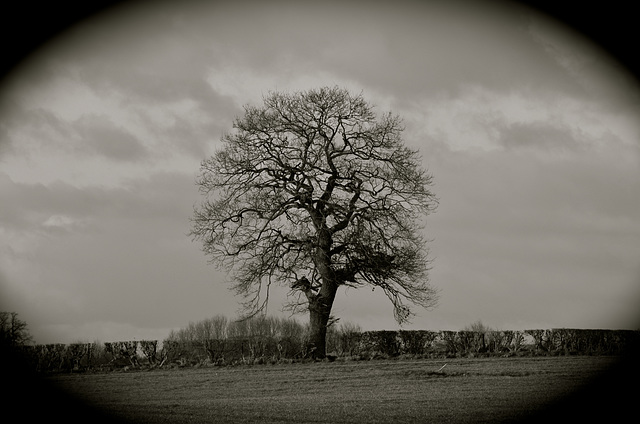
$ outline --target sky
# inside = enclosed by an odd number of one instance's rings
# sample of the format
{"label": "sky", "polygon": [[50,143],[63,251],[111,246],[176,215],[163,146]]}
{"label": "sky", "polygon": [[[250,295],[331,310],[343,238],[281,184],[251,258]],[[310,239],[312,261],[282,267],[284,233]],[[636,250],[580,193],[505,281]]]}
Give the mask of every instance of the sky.
{"label": "sky", "polygon": [[[381,114],[390,111],[405,119],[404,143],[419,150],[425,167],[432,174],[439,207],[428,219],[425,231],[432,262],[431,284],[439,290],[439,304],[431,310],[419,309],[407,329],[458,330],[479,320],[494,329],[571,328],[640,328],[640,91],[637,79],[603,49],[561,22],[522,5],[491,1],[300,2],[240,1],[127,2],[76,23],[32,52],[0,82],[0,310],[17,312],[37,343],[165,339],[171,330],[219,314],[237,317],[241,300],[230,291],[227,276],[207,261],[199,245],[188,236],[193,208],[201,199],[194,181],[201,161],[221,147],[220,140],[247,104],[259,105],[269,91],[296,91],[336,85],[361,94]],[[365,330],[397,329],[391,305],[382,293],[352,289],[339,292],[332,314]],[[286,289],[273,292],[268,313],[281,317]]]}

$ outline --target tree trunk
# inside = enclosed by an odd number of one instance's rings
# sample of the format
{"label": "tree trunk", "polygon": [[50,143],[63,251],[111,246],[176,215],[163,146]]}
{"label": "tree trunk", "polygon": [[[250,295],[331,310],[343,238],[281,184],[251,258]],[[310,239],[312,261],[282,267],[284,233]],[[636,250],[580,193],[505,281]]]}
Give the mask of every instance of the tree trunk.
{"label": "tree trunk", "polygon": [[[337,292],[337,287],[324,290],[327,285],[325,284],[322,291],[309,303],[310,319],[310,334],[308,347],[307,351],[309,356],[315,359],[324,359],[326,356],[326,342],[327,326],[336,292]],[[324,291],[328,292],[323,295]]]}
{"label": "tree trunk", "polygon": [[337,291],[339,285],[336,281],[334,272],[331,266],[331,258],[330,251],[332,243],[332,238],[330,232],[326,229],[325,222],[318,224],[325,228],[318,232],[318,248],[315,253],[314,264],[322,279],[322,284],[317,294],[307,293],[307,297],[309,302],[310,320],[310,338],[308,348],[309,355],[315,359],[324,359],[326,355],[326,342],[327,326],[333,304]]}

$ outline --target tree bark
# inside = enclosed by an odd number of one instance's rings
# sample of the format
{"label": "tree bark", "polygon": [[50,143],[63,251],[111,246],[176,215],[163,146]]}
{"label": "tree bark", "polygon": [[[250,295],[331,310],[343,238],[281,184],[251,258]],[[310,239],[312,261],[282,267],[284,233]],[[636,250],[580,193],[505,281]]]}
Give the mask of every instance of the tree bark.
{"label": "tree bark", "polygon": [[310,331],[309,342],[307,349],[309,356],[315,359],[324,359],[326,356],[326,341],[327,327],[329,320],[332,307],[337,290],[337,285],[331,285],[335,287],[328,288],[325,282],[320,292],[314,299],[309,301],[310,323]]}
{"label": "tree bark", "polygon": [[307,291],[307,297],[309,302],[310,322],[310,336],[308,348],[309,355],[315,359],[324,359],[326,356],[326,340],[327,326],[339,284],[336,280],[336,276],[331,263],[331,247],[333,243],[331,233],[326,227],[326,223],[323,218],[317,221],[317,225],[319,228],[317,236],[318,244],[314,257],[314,264],[321,277],[322,284],[317,294]]}

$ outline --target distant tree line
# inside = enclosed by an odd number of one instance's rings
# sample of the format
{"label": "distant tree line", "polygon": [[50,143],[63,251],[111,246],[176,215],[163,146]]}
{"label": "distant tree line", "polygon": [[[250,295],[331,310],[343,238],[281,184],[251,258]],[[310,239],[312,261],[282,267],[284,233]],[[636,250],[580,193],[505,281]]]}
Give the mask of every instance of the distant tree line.
{"label": "distant tree line", "polygon": [[[293,319],[258,317],[245,320],[231,320],[219,315],[191,324],[173,332],[162,342],[155,340],[33,345],[25,343],[17,347],[31,369],[40,372],[66,372],[99,371],[218,365],[285,363],[310,360],[312,354],[308,350],[308,327]],[[359,326],[349,323],[339,324],[335,321],[329,328],[327,336],[328,360],[366,360],[384,358],[422,358],[563,355],[620,355],[640,351],[640,330],[549,329],[545,330],[504,331],[491,329],[478,322],[460,331],[395,330],[391,331],[362,331]]]}

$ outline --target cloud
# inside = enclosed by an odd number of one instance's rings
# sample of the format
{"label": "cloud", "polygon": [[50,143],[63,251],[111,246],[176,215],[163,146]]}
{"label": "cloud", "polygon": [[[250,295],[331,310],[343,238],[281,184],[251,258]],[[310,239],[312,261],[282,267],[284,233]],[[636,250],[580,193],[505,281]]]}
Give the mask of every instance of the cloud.
{"label": "cloud", "polygon": [[612,58],[598,46],[568,27],[556,24],[552,21],[533,14],[529,20],[528,31],[533,41],[542,47],[543,51],[558,65],[580,90],[572,90],[572,94],[599,98],[600,102],[614,106],[618,108],[623,105],[637,108],[640,97],[638,93],[638,81],[631,73],[624,69]]}
{"label": "cloud", "polygon": [[75,227],[79,225],[78,221],[77,221],[70,217],[65,215],[52,215],[43,222],[42,225],[44,228],[60,231],[71,231]]}
{"label": "cloud", "polygon": [[600,153],[612,149],[616,152],[622,149],[631,153],[630,160],[640,160],[639,150],[640,126],[628,108],[623,114],[594,99],[587,100],[579,97],[562,96],[547,90],[534,91],[528,88],[494,90],[481,86],[469,85],[455,95],[441,93],[439,96],[423,99],[399,111],[407,123],[407,140],[424,140],[423,144],[428,149],[430,144],[441,144],[454,151],[462,151],[471,149],[496,150],[513,149],[552,158],[558,155],[570,156],[578,151]]}
{"label": "cloud", "polygon": [[0,99],[6,100],[0,109],[0,127],[2,131],[0,135],[0,160],[6,161],[6,158],[31,156],[39,150],[43,140],[47,140],[50,144],[54,144],[56,148],[66,149],[66,146],[59,144],[57,140],[70,140],[74,133],[65,122],[60,119],[54,112],[41,107],[30,109],[25,108],[21,103],[0,96]]}
{"label": "cloud", "polygon": [[[419,149],[434,176],[441,209],[428,220],[427,232],[435,261],[431,281],[443,291],[440,306],[416,319],[413,328],[456,329],[479,319],[496,326],[627,326],[638,297],[631,280],[638,275],[638,204],[640,157],[637,92],[607,60],[600,60],[579,37],[567,36],[565,27],[543,26],[517,8],[501,9],[468,2],[402,2],[390,4],[327,2],[311,5],[265,2],[166,3],[156,7],[126,6],[78,25],[30,59],[2,86],[0,128],[0,193],[0,261],[2,293],[40,334],[98,333],[94,337],[139,337],[138,329],[165,329],[219,313],[234,316],[238,301],[223,286],[224,276],[206,265],[206,258],[188,236],[188,220],[198,196],[193,180],[199,161],[211,153],[245,103],[259,104],[269,90],[291,91],[338,84],[362,95],[382,112],[389,110],[405,118],[407,143]],[[349,292],[337,303],[336,313],[361,324],[376,322],[370,329],[394,327],[390,305],[377,292]]]}
{"label": "cloud", "polygon": [[573,152],[581,147],[580,141],[576,140],[570,130],[566,128],[554,126],[542,121],[529,123],[513,123],[502,129],[499,133],[498,143],[508,149],[524,149],[543,150],[549,152],[554,152],[565,153],[568,151]]}
{"label": "cloud", "polygon": [[159,169],[193,172],[200,160],[208,155],[225,130],[230,129],[233,116],[223,103],[214,103],[203,108],[199,101],[187,98],[163,103],[140,103],[117,90],[102,93],[63,72],[61,76],[54,78],[33,93],[28,90],[22,95],[7,93],[1,124],[4,133],[2,155],[4,170],[19,182],[48,182],[60,180],[79,186],[98,184],[117,186],[125,179],[146,175]]}
{"label": "cloud", "polygon": [[60,182],[49,186],[13,183],[5,178],[2,190],[12,208],[2,210],[0,229],[3,233],[0,266],[4,275],[1,291],[11,299],[11,307],[20,311],[34,329],[47,324],[76,327],[82,322],[114,321],[144,328],[168,328],[188,317],[187,322],[218,313],[233,316],[237,310],[234,296],[223,286],[224,277],[207,264],[199,246],[188,237],[190,215],[198,194],[191,175],[166,173],[135,180],[122,188],[85,187],[81,189]]}
{"label": "cloud", "polygon": [[435,240],[430,244],[435,258],[431,281],[442,289],[440,307],[425,316],[436,319],[442,315],[448,323],[457,322],[460,327],[480,317],[501,326],[518,319],[524,322],[539,322],[549,326],[605,326],[611,328],[626,327],[635,323],[630,301],[640,299],[637,262],[634,258],[640,256],[640,219],[634,213],[637,197],[631,193],[640,192],[640,167],[625,160],[626,150],[619,150],[604,157],[592,150],[556,157],[553,161],[546,155],[515,154],[510,150],[461,151],[432,159],[436,193],[440,196],[439,211],[428,220],[427,235]]}
{"label": "cloud", "polygon": [[137,161],[146,157],[149,153],[145,146],[133,135],[128,131],[122,127],[114,124],[108,117],[97,115],[84,115],[75,122],[74,126],[80,137],[80,149],[99,154],[104,156],[108,159],[118,161]]}

